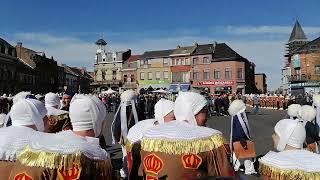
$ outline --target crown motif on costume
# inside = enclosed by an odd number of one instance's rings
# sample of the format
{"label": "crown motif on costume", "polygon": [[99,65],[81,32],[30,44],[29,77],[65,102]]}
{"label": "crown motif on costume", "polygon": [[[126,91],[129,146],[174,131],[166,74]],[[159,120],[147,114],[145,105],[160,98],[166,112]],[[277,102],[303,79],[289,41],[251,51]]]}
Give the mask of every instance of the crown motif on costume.
{"label": "crown motif on costume", "polygon": [[18,174],[14,177],[14,180],[32,180],[34,179],[25,172]]}
{"label": "crown motif on costume", "polygon": [[146,180],[157,180],[159,179],[155,176],[150,175],[146,175]]}
{"label": "crown motif on costume", "polygon": [[162,169],[164,164],[162,160],[162,159],[159,158],[159,157],[154,154],[151,154],[149,155],[144,158],[144,166],[146,170],[146,172],[151,172],[149,173],[158,174]]}
{"label": "crown motif on costume", "polygon": [[190,154],[186,155],[183,155],[181,158],[182,162],[184,167],[188,169],[199,169],[197,168],[201,165],[202,161],[202,158],[196,154]]}
{"label": "crown motif on costume", "polygon": [[66,170],[65,171],[64,167],[59,168],[58,173],[58,175],[60,179],[75,180],[79,179],[81,172],[81,167],[80,169],[79,164],[74,164],[72,169]]}

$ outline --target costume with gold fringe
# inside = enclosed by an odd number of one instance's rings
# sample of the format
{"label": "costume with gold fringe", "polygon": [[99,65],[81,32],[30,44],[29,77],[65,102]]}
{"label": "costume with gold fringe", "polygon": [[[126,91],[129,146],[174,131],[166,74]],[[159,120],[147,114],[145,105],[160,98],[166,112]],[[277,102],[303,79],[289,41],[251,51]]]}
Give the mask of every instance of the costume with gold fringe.
{"label": "costume with gold fringe", "polygon": [[147,179],[156,179],[164,177],[167,179],[192,179],[204,176],[233,176],[234,172],[228,160],[224,146],[224,139],[219,131],[205,127],[195,126],[182,121],[173,121],[152,128],[144,133],[141,143],[141,164],[139,174],[144,176]]}
{"label": "costume with gold fringe", "polygon": [[45,131],[49,133],[55,133],[59,132],[63,130],[68,130],[72,129],[72,127],[69,116],[69,112],[67,111],[62,110],[54,108],[55,107],[49,107],[47,106],[46,108],[48,112],[47,114],[48,120],[46,124],[45,125]]}
{"label": "costume with gold fringe", "polygon": [[100,148],[98,138],[84,137],[77,136],[71,131],[65,131],[55,134],[49,134],[45,133],[33,139],[29,145],[20,153],[18,159],[19,161],[11,173],[13,177],[24,171],[29,176],[35,179],[34,177],[42,177],[39,179],[47,179],[45,178],[54,179],[76,179],[112,179],[112,168],[111,161],[107,152]]}
{"label": "costume with gold fringe", "polygon": [[260,172],[266,179],[273,180],[298,180],[296,179],[303,180],[320,180],[320,155],[304,150],[286,150],[281,152],[275,152],[271,151],[259,160],[260,164]]}

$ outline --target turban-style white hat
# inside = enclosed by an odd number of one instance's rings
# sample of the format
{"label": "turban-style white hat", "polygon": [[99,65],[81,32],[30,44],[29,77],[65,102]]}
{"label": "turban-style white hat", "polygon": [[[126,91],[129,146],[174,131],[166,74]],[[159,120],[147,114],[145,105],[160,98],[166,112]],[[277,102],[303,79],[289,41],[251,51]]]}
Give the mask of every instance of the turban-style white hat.
{"label": "turban-style white hat", "polygon": [[19,101],[19,100],[27,98],[25,97],[32,94],[30,93],[32,92],[27,92],[23,91],[21,92],[20,92],[13,97],[13,104],[14,104]]}
{"label": "turban-style white hat", "polygon": [[95,136],[97,137],[100,135],[103,121],[105,120],[106,113],[106,109],[100,104],[98,100],[94,99],[95,97],[91,96],[79,95],[75,95],[72,100],[70,105],[69,114],[69,115],[73,128],[74,131],[94,130]]}
{"label": "turban-style white hat", "polygon": [[12,125],[15,126],[22,126],[35,125],[38,131],[44,131],[44,126],[43,119],[47,112],[47,111],[43,103],[37,100],[33,99],[21,99],[13,105],[9,114],[12,121]]}
{"label": "turban-style white hat", "polygon": [[54,93],[50,92],[51,93],[47,93],[45,96],[45,106],[48,107],[55,107],[59,109],[60,109],[60,99],[58,95]]}
{"label": "turban-style white hat", "polygon": [[298,117],[299,115],[300,120],[307,121],[313,121],[315,119],[316,115],[316,108],[315,110],[312,106],[308,105],[305,105],[301,106],[301,107],[298,112]]}
{"label": "turban-style white hat", "polygon": [[295,117],[298,117],[299,113],[299,109],[301,108],[301,105],[297,104],[292,104],[288,106],[288,110],[287,112],[291,120],[292,119]]}
{"label": "turban-style white hat", "polygon": [[197,125],[197,122],[195,118],[195,115],[201,111],[207,104],[207,102],[205,98],[201,95],[197,93],[191,92],[181,92],[177,98],[174,105],[174,113],[177,121],[186,121],[191,124],[196,125]]}
{"label": "turban-style white hat", "polygon": [[277,145],[277,149],[278,151],[282,151],[285,149],[286,145],[289,145],[293,147],[301,149],[303,148],[303,144],[305,140],[306,136],[306,133],[304,125],[301,121],[297,121],[290,119],[282,119],[284,120],[280,120],[276,125],[274,129],[276,134],[279,136],[279,141]]}
{"label": "turban-style white hat", "polygon": [[155,110],[154,108],[155,114],[155,119],[160,123],[158,124],[163,124],[164,122],[164,116],[165,116],[174,110],[174,102],[172,101],[161,98],[155,105]]}

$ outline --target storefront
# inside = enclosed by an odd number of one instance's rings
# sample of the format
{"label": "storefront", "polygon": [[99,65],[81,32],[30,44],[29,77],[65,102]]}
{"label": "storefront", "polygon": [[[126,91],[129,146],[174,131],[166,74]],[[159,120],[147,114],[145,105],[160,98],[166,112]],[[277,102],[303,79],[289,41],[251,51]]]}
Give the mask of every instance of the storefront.
{"label": "storefront", "polygon": [[169,89],[170,85],[170,84],[169,80],[139,80],[138,82],[139,92],[141,89],[145,89],[145,90],[149,88],[150,87],[151,87],[156,90],[157,89]]}

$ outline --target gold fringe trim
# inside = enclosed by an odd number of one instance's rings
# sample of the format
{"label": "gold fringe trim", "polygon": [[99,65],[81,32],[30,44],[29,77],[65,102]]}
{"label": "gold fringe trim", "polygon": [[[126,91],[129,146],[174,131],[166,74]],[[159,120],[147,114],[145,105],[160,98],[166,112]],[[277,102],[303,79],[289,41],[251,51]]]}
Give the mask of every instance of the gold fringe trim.
{"label": "gold fringe trim", "polygon": [[133,143],[128,140],[127,140],[125,144],[125,147],[127,152],[131,152],[132,151]]}
{"label": "gold fringe trim", "polygon": [[66,114],[56,115],[52,115],[48,116],[48,119],[57,120],[59,121],[62,120],[69,118],[69,116],[66,112]]}
{"label": "gold fringe trim", "polygon": [[21,163],[27,166],[36,167],[42,167],[52,169],[56,168],[56,169],[64,167],[66,169],[71,169],[73,168],[73,164],[79,164],[84,171],[86,172],[90,172],[104,174],[110,174],[110,168],[112,169],[111,161],[110,159],[106,160],[94,160],[90,159],[85,156],[80,152],[78,152],[71,154],[67,154],[47,152],[39,151],[35,151],[31,149],[27,146],[25,149],[20,152],[18,159]]}
{"label": "gold fringe trim", "polygon": [[266,165],[262,163],[260,163],[260,165],[259,170],[262,175],[269,178],[271,180],[320,180],[320,172],[314,172],[316,173],[301,171],[303,170],[295,170],[283,169]]}
{"label": "gold fringe trim", "polygon": [[219,134],[215,134],[215,135],[209,137],[197,139],[189,141],[185,140],[176,141],[161,139],[144,138],[141,143],[141,149],[145,151],[152,152],[161,152],[169,154],[179,155],[188,153],[192,153],[197,154],[197,153],[209,151],[217,148],[223,145],[225,141],[224,140],[223,136]]}

